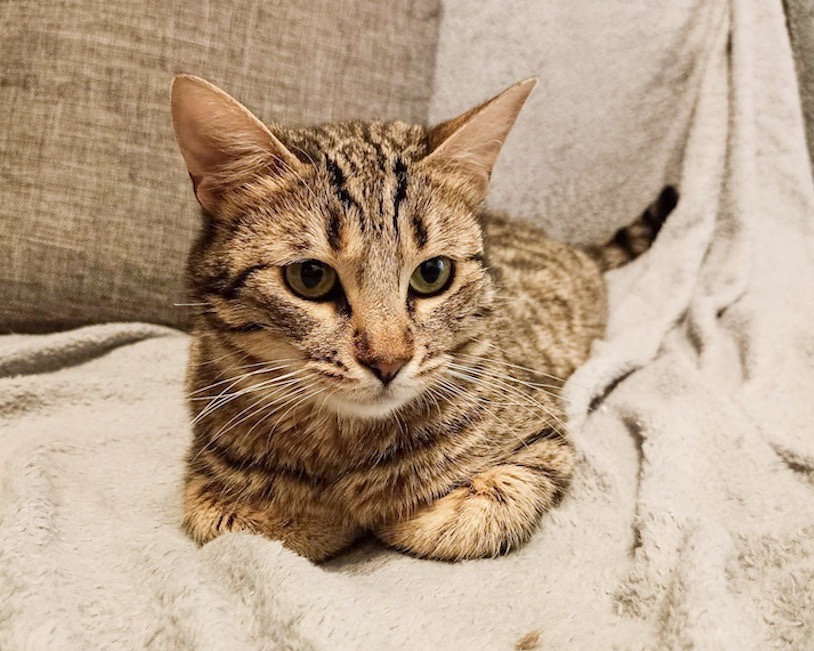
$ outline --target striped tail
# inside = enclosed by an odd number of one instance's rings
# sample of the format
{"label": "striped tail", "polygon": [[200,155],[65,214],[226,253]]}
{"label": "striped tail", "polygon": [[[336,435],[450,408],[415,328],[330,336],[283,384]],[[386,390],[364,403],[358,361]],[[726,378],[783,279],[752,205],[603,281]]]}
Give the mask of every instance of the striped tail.
{"label": "striped tail", "polygon": [[638,219],[631,224],[618,230],[612,239],[602,246],[587,247],[586,251],[597,263],[603,272],[617,268],[633,260],[646,251],[655,239],[668,215],[672,212],[678,202],[679,196],[675,188],[667,185],[662,191],[656,201],[650,205]]}

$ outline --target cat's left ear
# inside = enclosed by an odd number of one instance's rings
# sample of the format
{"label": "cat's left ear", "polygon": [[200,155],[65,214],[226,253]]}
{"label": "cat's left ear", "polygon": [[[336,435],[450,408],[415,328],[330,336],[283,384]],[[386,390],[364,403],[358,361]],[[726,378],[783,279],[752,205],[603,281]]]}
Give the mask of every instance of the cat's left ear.
{"label": "cat's left ear", "polygon": [[441,169],[457,174],[472,200],[478,203],[484,199],[491,173],[503,144],[527,98],[537,83],[538,78],[530,78],[517,83],[486,102],[455,118],[437,125],[429,133],[431,153],[423,160],[430,165],[436,165]]}

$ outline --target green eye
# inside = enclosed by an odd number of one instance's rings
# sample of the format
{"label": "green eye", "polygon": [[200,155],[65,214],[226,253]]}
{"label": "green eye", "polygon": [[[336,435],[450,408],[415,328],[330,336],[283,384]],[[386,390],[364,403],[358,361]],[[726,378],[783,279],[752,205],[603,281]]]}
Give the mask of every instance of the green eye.
{"label": "green eye", "polygon": [[421,296],[430,296],[438,294],[448,288],[452,278],[453,264],[452,260],[444,256],[440,256],[427,260],[419,265],[414,271],[410,280],[410,287],[417,294]]}
{"label": "green eye", "polygon": [[291,264],[284,267],[283,271],[285,279],[289,287],[294,293],[302,298],[310,300],[317,300],[325,298],[332,291],[336,284],[337,278],[336,272],[328,265],[316,260],[307,260],[303,262]]}

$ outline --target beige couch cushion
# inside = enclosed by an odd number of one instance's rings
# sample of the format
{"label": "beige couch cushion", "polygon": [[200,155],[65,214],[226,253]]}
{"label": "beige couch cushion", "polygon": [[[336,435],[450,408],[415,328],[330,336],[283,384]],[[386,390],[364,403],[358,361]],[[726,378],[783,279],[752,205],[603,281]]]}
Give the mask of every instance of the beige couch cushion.
{"label": "beige couch cushion", "polygon": [[103,0],[14,0],[4,5],[0,49],[0,330],[46,330],[112,320],[137,320],[184,326],[185,310],[172,304],[183,301],[183,260],[198,228],[198,209],[172,135],[169,112],[169,88],[173,73],[186,72],[202,75],[232,93],[265,120],[304,123],[351,117],[380,117],[424,121],[430,94],[438,16],[437,0],[419,0],[408,3],[380,3],[375,0],[284,2],[221,1],[210,3],[158,0],[131,2]]}

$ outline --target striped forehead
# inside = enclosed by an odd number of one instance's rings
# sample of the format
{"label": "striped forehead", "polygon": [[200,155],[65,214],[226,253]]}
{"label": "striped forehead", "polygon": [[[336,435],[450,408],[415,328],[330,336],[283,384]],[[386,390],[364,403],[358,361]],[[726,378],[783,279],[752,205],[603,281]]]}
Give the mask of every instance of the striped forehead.
{"label": "striped forehead", "polygon": [[421,248],[427,241],[427,228],[419,211],[407,206],[410,168],[422,150],[414,140],[405,139],[403,130],[398,128],[406,125],[356,124],[349,126],[350,134],[333,133],[330,144],[321,149],[319,160],[325,180],[334,199],[326,217],[326,238],[332,249],[337,252],[350,248],[366,253],[382,262],[389,257],[401,257],[405,234],[410,238],[410,246]]}

